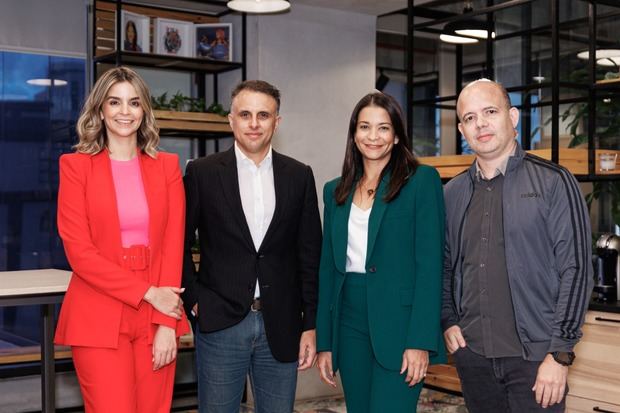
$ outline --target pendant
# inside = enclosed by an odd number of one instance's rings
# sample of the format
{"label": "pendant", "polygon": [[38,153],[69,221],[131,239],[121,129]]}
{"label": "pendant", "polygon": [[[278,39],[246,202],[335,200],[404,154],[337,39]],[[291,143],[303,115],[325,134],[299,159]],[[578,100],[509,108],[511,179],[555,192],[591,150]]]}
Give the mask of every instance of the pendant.
{"label": "pendant", "polygon": [[367,189],[367,193],[369,197],[374,196],[372,195],[376,192],[375,191],[374,189]]}

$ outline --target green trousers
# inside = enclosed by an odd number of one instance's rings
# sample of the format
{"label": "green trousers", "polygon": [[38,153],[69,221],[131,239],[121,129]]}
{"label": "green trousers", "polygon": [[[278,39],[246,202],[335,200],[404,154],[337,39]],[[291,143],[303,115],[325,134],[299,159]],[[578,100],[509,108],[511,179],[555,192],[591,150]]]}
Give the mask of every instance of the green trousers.
{"label": "green trousers", "polygon": [[396,370],[389,370],[379,364],[374,354],[369,334],[366,278],[365,274],[347,273],[343,289],[340,316],[338,356],[340,373],[344,391],[347,413],[414,413],[422,386],[422,382],[410,388],[405,381],[406,373],[402,375]]}

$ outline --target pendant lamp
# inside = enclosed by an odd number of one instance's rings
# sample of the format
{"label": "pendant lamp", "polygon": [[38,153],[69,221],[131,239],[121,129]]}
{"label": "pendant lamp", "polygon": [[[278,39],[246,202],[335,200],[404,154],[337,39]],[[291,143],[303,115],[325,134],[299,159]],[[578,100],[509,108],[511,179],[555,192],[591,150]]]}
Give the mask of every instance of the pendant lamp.
{"label": "pendant lamp", "polygon": [[256,14],[269,13],[274,13],[284,11],[290,8],[290,2],[283,0],[231,0],[233,1],[228,1],[227,6],[231,9],[236,11]]}

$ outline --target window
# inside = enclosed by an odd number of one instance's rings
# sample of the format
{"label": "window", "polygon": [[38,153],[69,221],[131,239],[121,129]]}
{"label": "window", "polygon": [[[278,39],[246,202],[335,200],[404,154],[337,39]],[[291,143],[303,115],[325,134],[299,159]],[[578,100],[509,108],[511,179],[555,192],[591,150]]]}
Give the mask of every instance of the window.
{"label": "window", "polygon": [[[47,268],[69,269],[57,231],[56,222],[56,204],[58,185],[58,159],[61,154],[71,151],[71,147],[76,141],[75,125],[85,94],[85,63],[82,59],[0,51],[0,271],[10,271]],[[26,351],[24,347],[35,346],[31,351],[38,352],[40,329],[40,311],[38,307],[0,307],[0,354]]]}

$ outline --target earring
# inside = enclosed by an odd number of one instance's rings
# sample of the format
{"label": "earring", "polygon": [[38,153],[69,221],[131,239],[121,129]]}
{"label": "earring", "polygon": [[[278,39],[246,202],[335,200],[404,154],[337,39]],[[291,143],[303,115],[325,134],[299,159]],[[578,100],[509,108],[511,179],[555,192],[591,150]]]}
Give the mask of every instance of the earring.
{"label": "earring", "polygon": [[397,136],[394,141],[395,146],[397,143],[398,145],[399,139]]}

